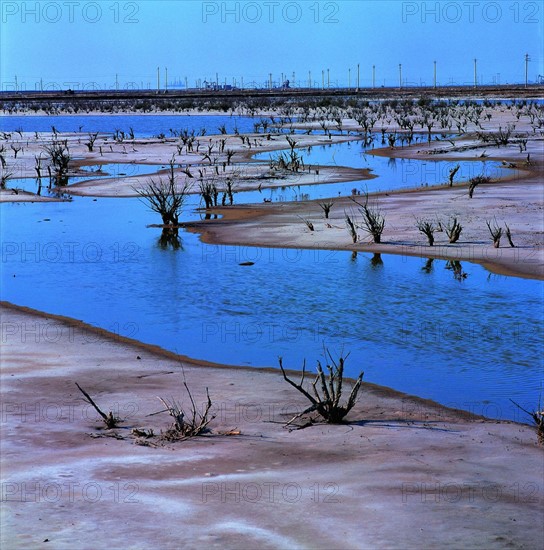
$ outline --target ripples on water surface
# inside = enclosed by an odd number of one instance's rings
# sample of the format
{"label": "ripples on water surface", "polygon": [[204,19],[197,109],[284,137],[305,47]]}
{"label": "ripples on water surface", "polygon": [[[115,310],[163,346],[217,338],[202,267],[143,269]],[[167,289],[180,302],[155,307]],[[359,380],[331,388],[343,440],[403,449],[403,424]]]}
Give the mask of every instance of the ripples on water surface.
{"label": "ripples on water surface", "polygon": [[[70,203],[3,204],[0,208],[2,217],[2,298],[23,305],[76,318],[189,356],[224,363],[274,367],[280,354],[289,368],[299,368],[305,357],[313,368],[324,343],[334,350],[349,350],[348,373],[355,376],[363,368],[366,380],[490,416],[522,419],[508,398],[532,409],[537,405],[542,377],[541,353],[543,282],[491,275],[478,265],[462,263],[468,278],[459,283],[444,261],[434,261],[429,267],[424,259],[385,255],[380,259],[362,253],[354,260],[348,252],[287,250],[205,245],[194,235],[182,233],[183,250],[164,250],[156,245],[160,230],[145,227],[159,220],[137,199],[76,198]],[[238,265],[247,260],[255,263],[248,268]],[[188,212],[184,219],[199,217]],[[213,127],[223,123],[214,119]]]}

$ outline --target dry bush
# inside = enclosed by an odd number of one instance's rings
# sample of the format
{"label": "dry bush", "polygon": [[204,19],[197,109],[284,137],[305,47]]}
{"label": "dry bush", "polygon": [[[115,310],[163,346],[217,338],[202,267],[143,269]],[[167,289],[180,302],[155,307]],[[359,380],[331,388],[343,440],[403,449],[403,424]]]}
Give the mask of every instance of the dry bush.
{"label": "dry bush", "polygon": [[167,431],[162,434],[163,439],[170,441],[177,441],[200,435],[207,432],[209,423],[216,417],[210,413],[212,404],[207,387],[206,392],[207,400],[202,413],[198,412],[195,402],[186,382],[184,380],[183,384],[189,397],[191,405],[188,415],[181,406],[172,398],[170,402],[160,397],[157,398],[165,405],[165,410],[159,412],[167,412],[173,419],[173,424]]}
{"label": "dry bush", "polygon": [[71,157],[67,141],[58,141],[54,140],[51,144],[44,146],[44,150],[48,154],[51,165],[48,170],[51,172],[51,166],[53,167],[54,171],[54,177],[52,182],[57,186],[63,186],[68,184],[68,170]]}
{"label": "dry bush", "polygon": [[13,171],[7,170],[8,169],[3,169],[0,173],[0,189],[6,189],[7,182],[11,179],[13,175]]}
{"label": "dry bush", "polygon": [[151,179],[145,184],[139,187],[133,188],[142,199],[151,209],[151,210],[160,214],[164,225],[178,225],[179,220],[186,197],[190,188],[189,184],[185,183],[182,187],[178,188],[174,171],[174,163],[170,162],[169,174],[166,181],[161,177],[155,179]]}
{"label": "dry bush", "polygon": [[313,232],[315,229],[313,223],[308,219],[298,216],[304,223],[308,228],[309,230]]}
{"label": "dry bush", "polygon": [[473,198],[473,194],[475,189],[478,185],[487,183],[491,182],[491,178],[487,176],[481,175],[473,177],[469,181],[469,198]]}
{"label": "dry bush", "polygon": [[453,180],[455,176],[459,170],[460,169],[460,165],[458,163],[454,168],[450,169],[449,174],[449,186],[452,187],[453,185]]}
{"label": "dry bush", "polygon": [[98,132],[94,132],[96,133],[89,133],[89,140],[85,144],[87,147],[89,152],[93,152],[94,144],[98,136]]}
{"label": "dry bush", "polygon": [[416,223],[418,230],[422,233],[427,236],[429,246],[434,246],[434,234],[438,229],[432,221],[425,220],[416,218]]}
{"label": "dry bush", "polygon": [[323,211],[325,216],[325,220],[329,218],[330,211],[335,203],[332,201],[326,201],[318,204]]}
{"label": "dry bush", "polygon": [[509,400],[515,404],[518,408],[527,414],[531,417],[536,428],[537,432],[538,443],[541,445],[544,445],[544,410],[539,399],[538,408],[535,411],[531,412],[524,408],[520,405],[511,399]]}
{"label": "dry bush", "polygon": [[312,405],[293,417],[286,425],[290,424],[305,414],[316,411],[326,422],[334,424],[342,423],[345,417],[356,403],[364,372],[361,372],[352,388],[345,404],[341,406],[340,402],[342,395],[344,380],[344,372],[345,362],[349,354],[345,358],[341,355],[336,362],[327,348],[325,350],[326,368],[328,375],[324,372],[321,362],[317,360],[317,375],[307,391],[304,385],[306,371],[304,360],[301,378],[298,384],[289,378],[284,370],[282,357],[279,358],[279,365],[284,379],[307,398]]}
{"label": "dry bush", "polygon": [[358,225],[361,229],[373,236],[373,242],[378,244],[381,242],[381,238],[385,225],[385,218],[382,214],[377,203],[373,208],[368,205],[368,192],[365,195],[365,202],[362,204],[357,201],[352,197],[350,197],[352,201],[356,203],[360,207],[360,211],[362,215],[362,225]]}
{"label": "dry bush", "polygon": [[498,226],[498,225],[495,219],[492,226],[490,221],[486,220],[486,224],[489,230],[493,240],[493,244],[495,248],[499,248],[502,234],[502,228]]}
{"label": "dry bush", "polygon": [[445,228],[446,233],[449,239],[449,243],[453,244],[453,243],[457,242],[460,236],[462,231],[462,227],[460,223],[458,223],[457,219],[458,218],[454,217],[450,220],[449,220]]}

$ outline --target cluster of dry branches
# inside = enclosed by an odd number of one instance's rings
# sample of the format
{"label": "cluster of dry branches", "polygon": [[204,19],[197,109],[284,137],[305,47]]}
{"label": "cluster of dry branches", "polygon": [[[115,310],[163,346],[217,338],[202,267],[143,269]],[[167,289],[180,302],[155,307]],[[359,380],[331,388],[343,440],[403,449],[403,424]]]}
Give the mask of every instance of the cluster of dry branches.
{"label": "cluster of dry branches", "polygon": [[134,190],[151,209],[151,210],[160,214],[164,225],[178,225],[183,206],[187,195],[190,189],[190,185],[186,183],[178,189],[174,168],[174,161],[169,162],[169,173],[166,181],[161,176],[157,179],[151,179],[145,184],[139,187],[134,187]]}
{"label": "cluster of dry branches", "polygon": [[208,425],[216,416],[210,414],[212,403],[207,387],[206,392],[207,400],[203,412],[198,411],[193,397],[185,380],[183,384],[189,397],[191,405],[189,414],[186,413],[180,404],[179,405],[173,397],[170,402],[158,396],[158,398],[166,408],[158,413],[167,412],[173,419],[173,425],[163,434],[163,438],[169,441],[175,441],[182,440],[200,435],[208,431]]}
{"label": "cluster of dry branches", "polygon": [[[184,379],[183,384],[190,400],[190,408],[187,413],[180,404],[172,397],[169,403],[165,398],[157,397],[166,408],[147,416],[159,414],[166,412],[173,418],[173,422],[170,428],[161,434],[161,439],[167,441],[180,441],[203,434],[209,431],[208,425],[216,416],[211,414],[212,402],[206,387],[206,402],[201,413],[199,412],[192,394],[185,380]],[[101,417],[107,429],[115,429],[122,420],[114,415],[112,411],[106,413],[102,410],[85,390],[76,382],[76,386]],[[153,430],[144,430],[133,428],[132,434],[138,437],[142,437],[149,438],[154,436]]]}
{"label": "cluster of dry branches", "polygon": [[304,387],[306,372],[306,366],[304,360],[300,382],[297,383],[288,377],[283,366],[283,359],[279,357],[279,365],[284,379],[306,397],[312,403],[308,408],[293,417],[286,425],[289,425],[302,416],[315,411],[328,423],[341,423],[346,416],[356,403],[364,372],[360,372],[344,406],[340,404],[343,390],[345,362],[349,354],[345,358],[342,354],[336,362],[328,349],[324,349],[325,357],[327,363],[325,367],[328,374],[325,373],[320,361],[317,362],[317,375],[311,383],[309,390]]}

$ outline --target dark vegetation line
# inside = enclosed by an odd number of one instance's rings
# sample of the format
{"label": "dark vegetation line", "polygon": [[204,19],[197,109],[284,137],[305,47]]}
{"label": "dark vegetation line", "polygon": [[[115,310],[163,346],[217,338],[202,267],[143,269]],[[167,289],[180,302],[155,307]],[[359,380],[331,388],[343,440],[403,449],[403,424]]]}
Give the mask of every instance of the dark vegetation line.
{"label": "dark vegetation line", "polygon": [[248,112],[291,104],[304,105],[311,107],[325,107],[329,106],[346,107],[358,105],[362,102],[383,99],[420,99],[429,101],[434,98],[447,98],[464,99],[489,98],[516,99],[544,97],[544,86],[538,85],[527,88],[520,86],[458,87],[401,89],[391,88],[362,89],[358,91],[351,89],[321,90],[312,89],[208,91],[196,90],[180,91],[176,90],[162,91],[88,91],[0,92],[0,108],[4,113],[33,112],[42,111],[49,114],[72,113],[82,113],[92,111],[108,113],[125,111],[134,112],[143,112],[180,111],[194,109],[204,111],[212,109],[226,112],[238,108],[245,108]]}

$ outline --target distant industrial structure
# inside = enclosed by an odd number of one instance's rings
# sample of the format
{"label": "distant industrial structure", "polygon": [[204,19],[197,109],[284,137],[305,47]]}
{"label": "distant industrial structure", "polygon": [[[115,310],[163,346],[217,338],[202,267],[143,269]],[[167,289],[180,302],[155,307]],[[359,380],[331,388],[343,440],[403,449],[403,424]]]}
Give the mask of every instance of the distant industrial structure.
{"label": "distant industrial structure", "polygon": [[203,89],[211,91],[229,91],[236,90],[239,89],[235,86],[227,84],[219,84],[216,82],[210,82],[205,80],[201,83],[203,84]]}

